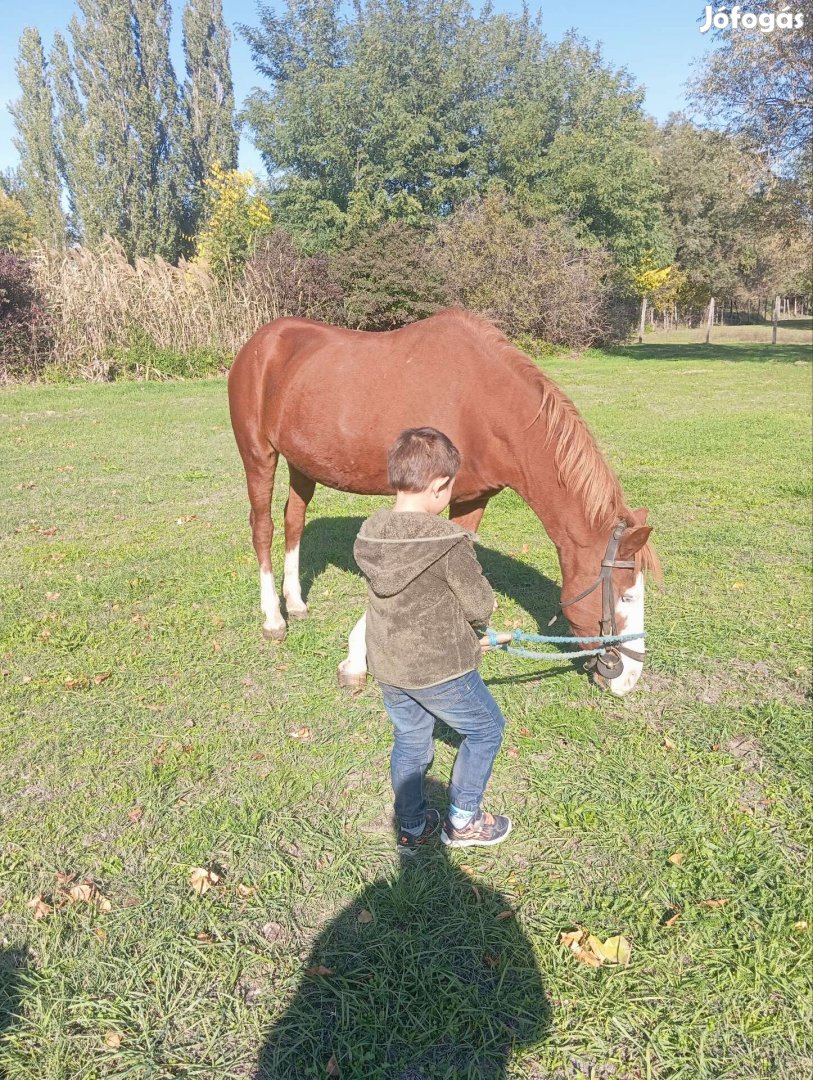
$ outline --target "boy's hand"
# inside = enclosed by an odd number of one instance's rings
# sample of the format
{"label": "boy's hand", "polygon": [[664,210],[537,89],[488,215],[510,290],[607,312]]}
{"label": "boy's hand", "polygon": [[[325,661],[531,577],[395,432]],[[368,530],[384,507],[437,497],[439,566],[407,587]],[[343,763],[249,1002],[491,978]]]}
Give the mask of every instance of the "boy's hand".
{"label": "boy's hand", "polygon": [[[512,635],[508,632],[500,632],[496,634],[496,644],[508,644],[513,640]],[[484,635],[479,642],[481,649],[486,650],[492,647],[488,637]]]}

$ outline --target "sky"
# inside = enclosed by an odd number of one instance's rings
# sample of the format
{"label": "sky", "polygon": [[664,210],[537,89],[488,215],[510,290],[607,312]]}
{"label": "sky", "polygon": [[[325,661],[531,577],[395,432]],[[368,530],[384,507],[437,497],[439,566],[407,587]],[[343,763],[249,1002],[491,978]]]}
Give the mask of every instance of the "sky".
{"label": "sky", "polygon": [[[532,12],[541,6],[544,33],[556,42],[571,28],[594,43],[602,41],[605,56],[613,65],[627,68],[646,89],[646,110],[658,120],[665,120],[669,113],[686,108],[685,85],[693,62],[702,57],[710,47],[709,35],[700,35],[699,24],[705,4],[684,0],[554,0],[539,3],[529,2]],[[24,5],[6,0],[0,3],[0,169],[16,166],[19,158],[13,143],[15,127],[7,106],[20,95],[14,67],[19,37],[26,25],[38,27],[48,55],[55,30],[65,30],[76,5],[70,0],[30,0]],[[223,0],[224,17],[233,34],[232,65],[236,103],[239,107],[253,87],[267,83],[255,72],[248,47],[236,29],[237,24],[256,25],[257,0]],[[184,0],[171,0],[173,9],[172,56],[179,78],[183,77],[180,18]],[[239,166],[265,176],[261,157],[245,132],[240,143]],[[495,10],[520,12],[522,0],[494,0]],[[285,4],[266,0],[266,6],[281,10]]]}

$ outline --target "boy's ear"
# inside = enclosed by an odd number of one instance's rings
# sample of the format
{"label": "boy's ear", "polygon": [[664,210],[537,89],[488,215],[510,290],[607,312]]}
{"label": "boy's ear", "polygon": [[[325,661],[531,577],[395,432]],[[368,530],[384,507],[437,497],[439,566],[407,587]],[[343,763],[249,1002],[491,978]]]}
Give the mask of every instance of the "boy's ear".
{"label": "boy's ear", "polygon": [[433,480],[431,485],[432,489],[435,493],[439,493],[447,487],[451,479],[448,475],[444,477],[438,477]]}

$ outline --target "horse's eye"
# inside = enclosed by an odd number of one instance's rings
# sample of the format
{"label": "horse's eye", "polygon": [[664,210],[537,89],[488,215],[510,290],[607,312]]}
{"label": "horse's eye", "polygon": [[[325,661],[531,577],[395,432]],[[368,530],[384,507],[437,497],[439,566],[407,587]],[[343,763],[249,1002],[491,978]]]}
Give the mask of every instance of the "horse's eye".
{"label": "horse's eye", "polygon": [[630,603],[634,601],[635,597],[632,595],[624,595],[620,598],[622,603]]}

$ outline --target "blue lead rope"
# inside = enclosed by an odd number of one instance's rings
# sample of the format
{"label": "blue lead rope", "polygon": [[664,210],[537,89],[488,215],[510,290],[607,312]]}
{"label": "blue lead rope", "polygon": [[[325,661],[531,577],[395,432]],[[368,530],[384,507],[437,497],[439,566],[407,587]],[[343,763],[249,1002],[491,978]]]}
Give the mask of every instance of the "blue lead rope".
{"label": "blue lead rope", "polygon": [[602,655],[606,650],[606,646],[645,638],[644,632],[619,635],[595,635],[587,637],[539,635],[524,632],[516,629],[510,632],[512,641],[528,641],[537,643],[560,644],[574,643],[579,644],[596,641],[604,643],[601,648],[571,652],[539,653],[497,641],[497,632],[487,627],[485,634],[489,641],[489,647],[524,657],[550,661]]}

